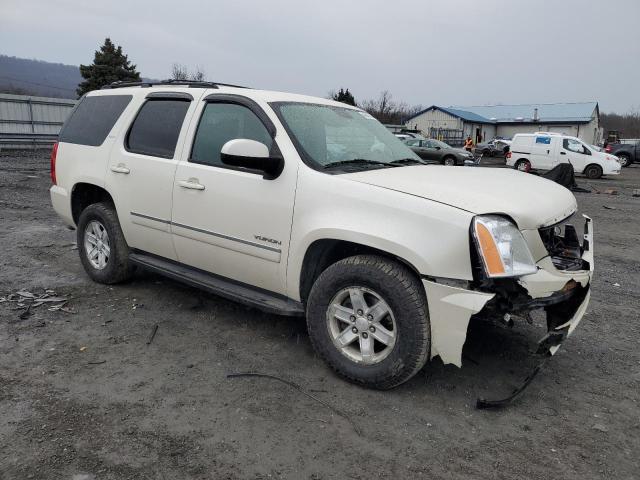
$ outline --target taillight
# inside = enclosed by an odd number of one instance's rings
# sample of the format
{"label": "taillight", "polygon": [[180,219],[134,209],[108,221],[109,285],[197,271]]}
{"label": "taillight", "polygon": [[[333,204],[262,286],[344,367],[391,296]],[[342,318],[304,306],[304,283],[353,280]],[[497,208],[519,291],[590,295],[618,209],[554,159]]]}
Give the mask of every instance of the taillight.
{"label": "taillight", "polygon": [[612,149],[613,148],[609,145],[608,144],[605,148],[605,152],[607,153],[611,153]]}
{"label": "taillight", "polygon": [[58,142],[55,142],[52,149],[50,159],[50,174],[53,185],[57,185],[56,174],[56,161],[58,146]]}
{"label": "taillight", "polygon": [[509,159],[512,157],[512,153],[510,151],[506,153],[506,158]]}

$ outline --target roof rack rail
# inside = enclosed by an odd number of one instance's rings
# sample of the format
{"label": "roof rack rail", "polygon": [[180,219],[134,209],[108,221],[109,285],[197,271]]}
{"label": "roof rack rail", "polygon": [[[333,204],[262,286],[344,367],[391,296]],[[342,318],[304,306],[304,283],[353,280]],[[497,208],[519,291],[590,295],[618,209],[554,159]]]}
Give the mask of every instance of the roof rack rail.
{"label": "roof rack rail", "polygon": [[138,86],[142,88],[146,88],[158,85],[162,85],[185,86],[197,88],[213,88],[217,89],[221,86],[239,88],[249,88],[247,87],[238,85],[215,82],[192,80],[184,80],[166,79],[168,80],[154,81],[142,81],[138,82],[120,81],[112,82],[111,84],[103,86],[102,89],[110,89],[130,87]]}

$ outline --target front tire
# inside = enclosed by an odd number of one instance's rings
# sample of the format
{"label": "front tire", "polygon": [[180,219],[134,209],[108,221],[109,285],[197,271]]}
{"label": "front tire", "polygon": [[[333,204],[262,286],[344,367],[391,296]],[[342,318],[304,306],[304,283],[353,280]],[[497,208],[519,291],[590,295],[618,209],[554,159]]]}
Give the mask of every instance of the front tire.
{"label": "front tire", "polygon": [[443,160],[443,165],[448,166],[455,166],[456,164],[456,159],[453,157],[445,157]]}
{"label": "front tire", "polygon": [[110,284],[121,282],[130,278],[133,269],[129,261],[129,249],[121,229],[115,208],[109,203],[97,203],[89,206],[81,213],[77,227],[77,243],[81,261],[85,270],[91,279],[99,283]]}
{"label": "front tire", "polygon": [[601,178],[603,174],[603,170],[600,166],[595,164],[591,164],[586,167],[584,171],[584,174],[587,178],[592,179],[597,179]]}
{"label": "front tire", "polygon": [[377,389],[390,389],[410,379],[425,365],[430,351],[430,325],[424,289],[416,275],[405,266],[381,256],[369,255],[360,255],[341,260],[325,270],[316,281],[310,293],[307,304],[307,323],[311,341],[317,353],[338,375],[354,383]]}

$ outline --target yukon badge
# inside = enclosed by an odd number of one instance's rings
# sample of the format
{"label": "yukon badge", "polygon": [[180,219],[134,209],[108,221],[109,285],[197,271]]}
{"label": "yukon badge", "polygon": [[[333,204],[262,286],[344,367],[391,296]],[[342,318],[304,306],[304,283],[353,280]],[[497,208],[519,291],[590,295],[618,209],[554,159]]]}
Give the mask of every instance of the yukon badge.
{"label": "yukon badge", "polygon": [[275,239],[269,238],[259,235],[254,235],[254,238],[257,240],[261,241],[266,242],[277,245],[281,245],[281,241]]}

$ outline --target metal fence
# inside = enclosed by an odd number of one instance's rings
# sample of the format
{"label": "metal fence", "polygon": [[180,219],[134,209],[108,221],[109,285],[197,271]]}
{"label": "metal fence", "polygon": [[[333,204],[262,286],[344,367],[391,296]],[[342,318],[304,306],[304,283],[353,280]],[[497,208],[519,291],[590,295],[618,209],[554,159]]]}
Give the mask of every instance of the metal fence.
{"label": "metal fence", "polygon": [[31,148],[48,147],[55,141],[64,122],[76,104],[76,100],[5,94],[0,94],[0,148]]}
{"label": "metal fence", "polygon": [[431,127],[429,133],[429,137],[435,139],[442,141],[453,147],[459,147],[464,144],[464,140],[463,131],[457,129],[439,128]]}

